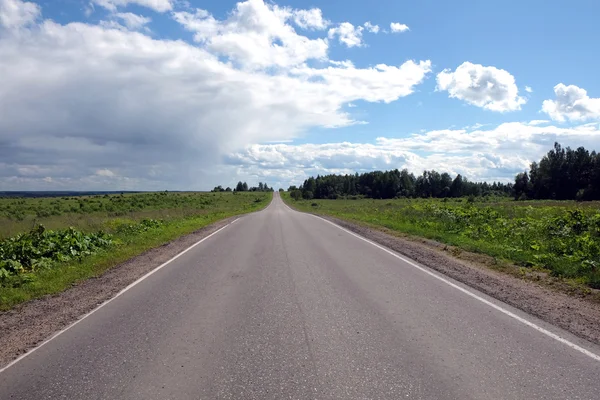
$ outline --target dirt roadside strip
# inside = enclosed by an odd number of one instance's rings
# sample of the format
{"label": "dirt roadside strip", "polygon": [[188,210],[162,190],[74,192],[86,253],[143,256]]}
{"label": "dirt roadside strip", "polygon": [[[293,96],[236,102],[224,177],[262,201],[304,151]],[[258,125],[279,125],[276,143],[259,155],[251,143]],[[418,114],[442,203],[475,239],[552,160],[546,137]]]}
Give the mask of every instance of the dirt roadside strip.
{"label": "dirt roadside strip", "polygon": [[552,290],[533,282],[490,269],[485,266],[455,258],[444,250],[445,245],[425,239],[421,242],[390,235],[381,230],[373,229],[333,217],[316,214],[321,217],[399,253],[419,263],[480,291],[490,296],[594,343],[600,344],[600,305],[585,299]]}
{"label": "dirt roadside strip", "polygon": [[109,270],[98,277],[85,280],[61,293],[47,296],[21,304],[8,311],[0,312],[0,368],[42,342],[114,296],[121,290],[152,270],[169,260],[195,243],[230,223],[239,217],[231,217],[202,228],[190,234],[181,237],[163,245],[145,252]]}

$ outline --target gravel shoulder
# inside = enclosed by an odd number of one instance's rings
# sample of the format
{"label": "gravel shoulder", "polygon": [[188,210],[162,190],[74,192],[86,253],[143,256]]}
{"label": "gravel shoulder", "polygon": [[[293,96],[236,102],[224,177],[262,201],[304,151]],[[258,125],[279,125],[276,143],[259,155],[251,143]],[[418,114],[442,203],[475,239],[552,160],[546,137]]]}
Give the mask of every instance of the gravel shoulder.
{"label": "gravel shoulder", "polygon": [[[600,304],[594,300],[598,293],[593,296],[581,296],[575,291],[570,294],[566,293],[568,289],[541,276],[540,283],[514,276],[508,273],[490,269],[489,264],[494,260],[490,257],[461,251],[431,240],[400,237],[385,231],[385,228],[375,229],[329,216],[319,215],[349,230],[402,254],[415,261],[506,303],[574,334],[593,343],[600,344]],[[461,258],[454,257],[452,251]]]}
{"label": "gravel shoulder", "polygon": [[0,313],[0,367],[42,342],[56,332],[61,330],[115,295],[125,287],[195,243],[233,221],[236,217],[232,217],[217,222],[158,247],[141,254],[115,267],[98,277],[85,280],[58,294],[44,297],[19,305],[8,311]]}

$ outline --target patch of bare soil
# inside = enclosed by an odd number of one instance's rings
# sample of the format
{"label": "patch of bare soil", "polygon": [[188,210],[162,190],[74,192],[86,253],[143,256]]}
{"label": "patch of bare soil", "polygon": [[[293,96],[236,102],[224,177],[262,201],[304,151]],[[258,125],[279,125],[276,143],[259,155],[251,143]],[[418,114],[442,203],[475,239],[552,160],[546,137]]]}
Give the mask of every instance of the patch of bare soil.
{"label": "patch of bare soil", "polygon": [[399,237],[384,228],[374,229],[332,217],[321,216],[349,230],[402,254],[415,261],[493,297],[596,344],[600,344],[600,308],[598,291],[584,291],[540,273],[535,272],[521,273],[522,269],[514,266],[500,265],[492,257],[468,252],[430,240]]}
{"label": "patch of bare soil", "polygon": [[121,290],[139,278],[170,259],[193,244],[231,222],[235,217],[220,221],[146,252],[127,261],[109,270],[100,276],[83,281],[61,293],[47,296],[21,304],[8,311],[0,313],[0,366],[4,365],[78,319],[115,295]]}

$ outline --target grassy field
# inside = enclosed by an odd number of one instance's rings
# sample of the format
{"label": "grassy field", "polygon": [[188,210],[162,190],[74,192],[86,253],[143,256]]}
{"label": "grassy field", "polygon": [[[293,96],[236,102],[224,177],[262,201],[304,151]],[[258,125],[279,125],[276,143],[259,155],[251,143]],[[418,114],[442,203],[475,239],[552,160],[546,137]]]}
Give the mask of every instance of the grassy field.
{"label": "grassy field", "polygon": [[351,200],[292,200],[288,193],[282,193],[283,199],[300,210],[331,216],[363,224],[383,227],[411,235],[428,238],[472,252],[481,253],[528,268],[547,272],[554,276],[570,279],[593,288],[600,289],[600,202],[581,202],[535,201],[519,202],[504,200],[486,202],[482,200],[470,202],[465,199],[406,199],[384,200],[363,199]]}
{"label": "grassy field", "polygon": [[273,194],[260,192],[242,193],[173,193],[161,192],[134,194],[77,197],[0,199],[0,309],[8,309],[17,304],[34,298],[64,290],[77,281],[98,275],[110,268],[136,255],[224,218],[261,209],[270,202]]}

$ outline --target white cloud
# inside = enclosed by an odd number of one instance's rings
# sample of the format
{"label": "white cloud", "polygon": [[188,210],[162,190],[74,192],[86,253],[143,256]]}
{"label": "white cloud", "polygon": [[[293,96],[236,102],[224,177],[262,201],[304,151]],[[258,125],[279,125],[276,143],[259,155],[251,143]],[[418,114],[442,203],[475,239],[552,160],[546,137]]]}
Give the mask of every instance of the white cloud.
{"label": "white cloud", "polygon": [[152,21],[151,18],[131,13],[116,13],[115,16],[123,21],[127,28],[132,30],[136,30],[142,28],[146,25]]}
{"label": "white cloud", "polygon": [[470,104],[493,111],[502,112],[520,110],[522,105],[526,103],[526,99],[518,95],[518,89],[513,76],[507,71],[491,66],[486,66],[465,62],[453,72],[447,69],[437,75],[437,89],[443,91],[448,91],[450,97],[460,99]]}
{"label": "white cloud", "polygon": [[297,26],[303,29],[308,29],[323,30],[329,25],[329,21],[325,20],[322,15],[322,11],[318,8],[314,8],[309,10],[296,10],[292,11],[293,19]]}
{"label": "white cloud", "polygon": [[556,96],[556,100],[546,100],[543,102],[542,111],[548,114],[554,120],[562,122],[567,120],[576,121],[582,121],[594,119],[600,119],[600,98],[591,98],[587,95],[587,91],[574,85],[565,85],[561,83],[554,87],[554,91]]}
{"label": "white cloud", "polygon": [[548,120],[533,120],[526,123],[529,125],[537,126],[538,125],[542,125],[550,123],[550,121]]}
{"label": "white cloud", "polygon": [[378,25],[374,25],[369,21],[364,24],[364,28],[368,31],[376,34],[380,31],[380,27]]}
{"label": "white cloud", "polygon": [[405,32],[410,30],[410,28],[405,24],[398,23],[392,22],[390,25],[391,32],[396,33],[400,33]]}
{"label": "white cloud", "polygon": [[529,93],[532,93],[533,91],[533,89],[529,86],[525,86],[525,91]]}
{"label": "white cloud", "polygon": [[225,21],[216,20],[208,11],[199,9],[194,14],[187,12],[173,12],[173,18],[188,30],[195,33],[195,40],[205,45],[209,50],[224,55],[248,68],[262,68],[271,66],[286,67],[300,64],[311,59],[326,59],[328,47],[327,40],[322,38],[312,39],[297,34],[292,26],[286,21],[295,15],[289,10],[265,3],[261,0],[249,0],[237,4],[235,9]]}
{"label": "white cloud", "polygon": [[364,29],[361,25],[356,27],[352,24],[348,22],[343,22],[336,27],[332,28],[328,31],[328,37],[332,39],[337,36],[339,41],[344,44],[348,47],[360,47],[363,45],[362,40],[362,33]]}
{"label": "white cloud", "polygon": [[268,178],[282,186],[301,183],[307,176],[319,174],[346,173],[407,168],[416,175],[427,169],[434,169],[455,175],[459,173],[474,181],[512,181],[516,173],[527,170],[531,162],[540,159],[558,141],[566,146],[592,148],[600,139],[600,130],[598,126],[582,125],[571,128],[562,128],[554,126],[541,127],[528,123],[505,123],[488,130],[474,129],[451,129],[418,133],[406,138],[378,138],[375,143],[340,143],[291,145],[287,144],[253,145],[240,152],[232,153],[228,159],[229,163],[238,167],[242,174],[256,176],[258,180]]}
{"label": "white cloud", "polygon": [[29,2],[24,2],[17,0],[0,0],[0,27],[4,27],[8,29],[15,29],[35,22],[40,15],[41,11],[39,5]]}
{"label": "white cloud", "polygon": [[[285,63],[277,58],[264,57],[262,62],[242,64],[221,59],[221,47],[214,47],[210,36],[194,46],[180,40],[158,40],[142,33],[77,22],[64,25],[48,20],[41,20],[30,27],[21,23],[14,34],[0,35],[0,70],[3,74],[0,89],[0,186],[7,189],[96,189],[109,187],[123,189],[205,189],[233,178],[236,172],[221,164],[223,156],[251,144],[294,139],[313,127],[339,127],[356,123],[345,104],[356,101],[389,102],[412,93],[414,86],[422,82],[431,68],[430,61],[410,61],[398,66],[379,65],[368,69],[356,68],[351,62],[333,63],[327,68],[310,68],[302,62],[305,56],[288,55]],[[299,36],[295,40],[309,40],[296,34],[289,25],[265,25],[264,19],[278,21],[280,10],[270,7],[260,16],[243,8],[258,3],[254,0],[238,5],[225,21],[205,18],[218,28],[213,34],[219,39],[229,34],[229,23],[235,21],[250,36],[268,35],[275,29]],[[102,170],[118,171],[118,176],[109,177],[96,174]],[[11,1],[22,9],[31,3]],[[53,179],[52,185],[43,181],[47,176]],[[7,0],[0,0],[1,5],[9,4]]]}
{"label": "white cloud", "polygon": [[116,11],[120,7],[125,7],[131,4],[149,8],[161,13],[172,10],[175,0],[92,0],[92,2],[100,6],[105,8],[110,11]]}
{"label": "white cloud", "polygon": [[114,177],[115,175],[111,170],[107,169],[98,169],[95,174],[99,176],[110,177]]}
{"label": "white cloud", "polygon": [[361,69],[350,66],[339,68],[314,69],[306,66],[292,70],[292,73],[307,79],[318,78],[325,82],[327,88],[335,88],[335,92],[347,102],[361,99],[373,102],[382,101],[388,103],[410,94],[414,91],[414,87],[423,81],[426,75],[431,69],[431,63],[427,61],[415,62],[410,60],[398,67],[381,64],[374,67]]}

